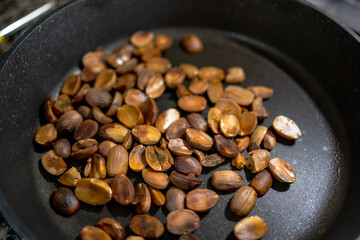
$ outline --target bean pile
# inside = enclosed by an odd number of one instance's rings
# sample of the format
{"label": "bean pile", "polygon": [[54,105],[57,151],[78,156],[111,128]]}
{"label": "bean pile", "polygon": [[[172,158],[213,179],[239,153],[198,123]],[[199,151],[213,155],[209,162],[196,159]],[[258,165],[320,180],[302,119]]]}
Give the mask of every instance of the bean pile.
{"label": "bean pile", "polygon": [[[255,206],[258,196],[265,195],[275,180],[285,183],[295,183],[296,176],[292,166],[281,158],[271,158],[270,151],[276,146],[276,135],[268,127],[259,125],[257,121],[267,118],[269,114],[262,101],[273,96],[273,89],[263,86],[239,87],[246,77],[242,67],[232,67],[226,70],[212,66],[199,68],[187,63],[174,67],[168,59],[162,57],[162,53],[172,46],[172,38],[164,33],[156,35],[152,32],[138,31],[131,36],[129,44],[122,45],[109,55],[100,47],[82,57],[83,68],[80,74],[74,74],[66,78],[57,101],[49,96],[44,105],[44,115],[47,122],[36,131],[35,140],[40,146],[53,146],[41,157],[42,166],[64,186],[57,189],[51,196],[51,203],[60,214],[71,216],[80,208],[80,202],[93,205],[103,205],[112,200],[123,206],[133,205],[135,214],[129,225],[132,232],[137,235],[126,238],[123,227],[114,219],[102,218],[93,226],[85,226],[81,232],[81,239],[132,239],[157,238],[163,235],[165,227],[158,219],[147,214],[153,204],[166,207],[169,212],[166,222],[166,228],[170,233],[182,236],[178,239],[199,239],[191,233],[200,227],[200,219],[196,212],[207,212],[216,205],[219,197],[215,191],[208,189],[196,189],[203,181],[198,177],[204,168],[215,167],[230,158],[235,169],[245,169],[255,174],[249,186],[243,186],[243,178],[235,171],[229,170],[215,171],[212,175],[212,185],[215,190],[235,192],[230,203],[230,210],[239,216],[247,216]],[[236,223],[234,233],[237,239],[259,239],[267,233],[268,227],[259,216],[249,216]],[[294,140],[301,137],[300,129],[289,117],[277,116],[271,126],[280,137]],[[174,89],[178,98],[178,107],[188,115],[182,117],[178,109],[170,108],[160,114],[155,100],[163,94],[166,88]],[[191,54],[203,51],[203,44],[195,34],[186,34],[181,41],[184,50]],[[129,170],[140,173],[144,182],[134,186],[127,176]],[[81,174],[76,167],[68,165],[74,161],[84,161],[84,169]],[[211,104],[206,119],[199,113],[205,110]],[[242,152],[247,149],[250,156],[247,160]],[[190,80],[187,88],[184,82]]]}

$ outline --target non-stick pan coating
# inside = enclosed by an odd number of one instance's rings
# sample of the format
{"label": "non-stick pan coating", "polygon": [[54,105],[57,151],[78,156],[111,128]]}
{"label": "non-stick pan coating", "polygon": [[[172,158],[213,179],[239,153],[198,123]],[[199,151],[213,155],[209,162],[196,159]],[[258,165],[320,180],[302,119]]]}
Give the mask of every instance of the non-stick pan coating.
{"label": "non-stick pan coating", "polygon": [[[93,207],[84,204],[79,212],[70,218],[63,217],[55,213],[49,203],[49,197],[58,184],[55,178],[46,173],[39,162],[42,150],[33,143],[34,134],[41,121],[39,117],[40,107],[49,94],[55,95],[67,75],[78,69],[80,57],[100,44],[110,50],[128,38],[130,34],[139,29],[147,29],[170,34],[174,39],[174,46],[164,55],[175,64],[187,62],[200,66],[213,65],[225,68],[232,66],[243,66],[248,76],[243,86],[260,84],[275,88],[275,95],[264,103],[271,115],[261,125],[269,126],[276,115],[283,114],[294,119],[303,131],[303,136],[299,141],[293,142],[278,138],[278,144],[270,154],[274,157],[280,157],[292,163],[297,175],[297,182],[290,186],[276,183],[265,196],[260,198],[250,215],[259,215],[268,223],[269,231],[265,239],[312,239],[324,237],[328,239],[352,239],[358,234],[359,216],[359,192],[351,190],[360,182],[355,176],[359,156],[357,152],[359,128],[359,77],[360,49],[358,40],[338,25],[314,10],[297,2],[273,1],[158,1],[93,1],[79,1],[68,5],[41,23],[22,38],[5,61],[0,76],[0,144],[2,156],[0,172],[1,206],[6,217],[21,234],[32,239],[75,239],[84,225],[92,225],[102,216],[113,216],[130,232],[128,227],[131,211],[112,202],[103,207]],[[194,233],[202,239],[233,239],[232,230],[237,221],[241,219],[230,212],[228,203],[233,194],[220,194],[218,203],[210,212],[201,214],[201,227]],[[178,44],[181,36],[189,31],[198,34],[204,42],[205,49],[201,54],[191,56],[183,52]],[[167,92],[158,102],[160,112],[175,105],[176,99],[173,93]],[[200,188],[211,187],[208,180],[213,170],[231,169],[229,161],[214,169],[204,169],[201,176],[203,184]],[[150,212],[165,223],[166,208],[152,207]],[[252,177],[242,169],[241,174],[247,184]],[[134,182],[142,181],[138,174],[129,174]],[[177,238],[167,233],[163,239]],[[83,164],[69,161],[79,167]],[[334,219],[338,219],[336,225],[332,225]]]}

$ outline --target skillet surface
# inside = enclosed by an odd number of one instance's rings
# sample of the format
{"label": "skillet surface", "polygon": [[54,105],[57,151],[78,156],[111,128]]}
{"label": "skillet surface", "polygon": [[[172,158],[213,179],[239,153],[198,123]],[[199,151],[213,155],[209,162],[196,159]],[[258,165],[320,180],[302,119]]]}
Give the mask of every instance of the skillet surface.
{"label": "skillet surface", "polygon": [[[123,3],[115,1],[106,6],[96,1],[79,1],[64,8],[32,31],[16,49],[7,61],[0,75],[1,111],[1,136],[0,144],[3,154],[0,178],[3,206],[9,205],[13,211],[6,210],[5,214],[28,236],[35,239],[74,239],[84,225],[94,224],[101,216],[112,216],[122,223],[129,235],[128,223],[132,212],[112,202],[103,207],[93,207],[84,204],[79,212],[71,218],[60,217],[50,207],[49,196],[58,185],[55,178],[48,175],[39,165],[42,149],[33,146],[33,136],[40,123],[39,107],[50,93],[56,93],[67,75],[77,69],[81,55],[99,45],[105,45],[110,50],[127,39],[131,33],[141,28],[170,34],[174,39],[174,46],[164,55],[176,65],[185,61],[200,66],[213,65],[225,68],[238,65],[244,67],[248,77],[244,85],[265,85],[275,89],[275,95],[264,104],[272,115],[261,124],[269,127],[275,116],[283,114],[294,119],[303,131],[303,138],[293,143],[280,138],[276,147],[271,153],[272,157],[280,157],[292,163],[297,175],[298,181],[290,186],[275,183],[273,187],[264,197],[260,198],[251,214],[262,216],[269,226],[269,232],[264,239],[312,239],[322,237],[336,215],[345,196],[348,172],[351,156],[346,147],[350,145],[346,122],[342,122],[342,113],[331,93],[323,86],[319,74],[305,70],[295,61],[254,38],[251,25],[255,23],[260,32],[266,23],[255,21],[262,11],[277,9],[278,13],[285,9],[295,10],[296,2],[288,5],[281,3],[279,7],[259,1],[255,4],[249,2],[229,3],[220,6],[213,2],[207,2],[200,17],[196,15],[196,5],[201,3],[174,2],[168,3],[162,2],[149,6],[142,2]],[[202,239],[233,239],[232,230],[239,218],[229,211],[228,203],[233,194],[220,194],[219,202],[209,213],[201,214],[201,226],[195,234]],[[200,54],[192,56],[185,54],[177,44],[182,35],[188,32],[193,32],[199,35],[204,42],[205,50]],[[160,112],[175,105],[176,100],[172,92],[167,92],[158,102]],[[212,171],[231,168],[227,161],[215,169],[204,169],[201,178],[204,184],[199,188],[210,187],[209,180]],[[166,208],[152,207],[150,213],[165,222]],[[220,7],[233,25],[227,25],[229,20],[210,18]],[[251,9],[254,13],[248,13],[248,23],[238,21],[237,16]],[[252,176],[242,169],[241,173],[247,185]],[[142,180],[138,174],[129,174],[134,183]],[[189,17],[181,17],[179,12],[187,12]],[[309,60],[311,52],[303,52]],[[175,238],[166,234],[163,239]],[[78,167],[82,164],[68,161]],[[268,33],[263,31],[265,41]]]}

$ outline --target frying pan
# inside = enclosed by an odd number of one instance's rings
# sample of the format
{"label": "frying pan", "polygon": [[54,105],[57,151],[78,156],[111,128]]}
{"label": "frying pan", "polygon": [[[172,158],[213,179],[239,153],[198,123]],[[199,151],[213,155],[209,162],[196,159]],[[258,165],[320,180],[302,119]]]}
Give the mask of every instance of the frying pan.
{"label": "frying pan", "polygon": [[[175,45],[164,55],[176,65],[185,61],[200,66],[214,65],[224,68],[232,66],[243,66],[248,77],[243,85],[265,85],[275,89],[275,95],[265,104],[271,116],[260,124],[270,126],[275,116],[282,114],[294,119],[303,131],[303,137],[296,141],[287,141],[279,137],[277,146],[271,153],[272,157],[280,157],[291,163],[297,173],[297,181],[290,186],[276,182],[267,194],[259,199],[251,215],[260,215],[270,227],[265,239],[353,239],[358,236],[360,223],[359,167],[360,103],[360,49],[359,38],[347,28],[329,18],[313,7],[301,1],[244,0],[240,1],[190,0],[177,0],[165,1],[115,0],[101,1],[90,0],[72,2],[41,21],[26,33],[1,60],[0,85],[0,203],[2,212],[11,225],[24,239],[75,239],[84,225],[93,225],[100,217],[109,216],[114,217],[125,227],[127,234],[131,234],[128,224],[133,213],[127,208],[120,206],[113,201],[102,207],[95,207],[83,204],[79,212],[69,218],[58,215],[49,205],[49,198],[54,189],[59,186],[55,178],[46,173],[40,163],[41,155],[46,149],[38,148],[33,141],[35,130],[43,123],[40,116],[42,104],[49,94],[55,97],[66,76],[79,69],[81,56],[101,44],[110,50],[124,42],[138,28],[171,34]],[[232,232],[234,225],[241,219],[230,212],[228,203],[233,194],[220,193],[218,203],[210,212],[201,214],[201,227],[194,233],[202,239],[234,239]],[[203,39],[205,50],[197,55],[188,55],[178,45],[181,35],[191,31]],[[166,92],[157,102],[161,112],[170,107],[176,106],[176,99],[171,92]],[[212,187],[209,181],[213,170],[232,169],[227,161],[216,168],[204,170],[201,176],[203,183],[200,188]],[[166,208],[152,207],[150,213],[165,223]],[[244,177],[244,184],[248,184],[252,176],[243,170],[238,172]],[[137,175],[130,173],[130,178],[136,183],[143,180]],[[81,170],[83,163],[68,161],[69,165],[76,165]],[[162,239],[176,239],[176,236],[166,233]]]}

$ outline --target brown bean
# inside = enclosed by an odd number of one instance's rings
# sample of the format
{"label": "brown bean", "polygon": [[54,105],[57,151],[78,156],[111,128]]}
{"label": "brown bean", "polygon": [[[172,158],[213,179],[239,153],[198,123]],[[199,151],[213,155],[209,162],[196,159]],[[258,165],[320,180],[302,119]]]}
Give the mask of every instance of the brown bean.
{"label": "brown bean", "polygon": [[190,124],[192,128],[205,132],[207,132],[208,129],[208,125],[206,120],[201,114],[197,113],[191,113],[186,116],[186,118]]}
{"label": "brown bean", "polygon": [[144,124],[153,125],[154,125],[158,117],[158,114],[159,112],[157,104],[155,100],[151,98],[148,98],[147,100],[142,103],[139,107],[140,111],[141,110],[144,120]]}
{"label": "brown bean", "polygon": [[63,94],[71,96],[75,96],[78,91],[79,91],[81,84],[81,80],[79,75],[78,74],[74,74],[74,75],[69,76],[65,81],[62,87],[61,92]]}
{"label": "brown bean", "polygon": [[74,107],[72,106],[70,97],[66,95],[60,95],[55,103],[53,107],[54,112],[59,116],[63,115],[65,113],[70,111],[74,109]]}
{"label": "brown bean", "polygon": [[240,152],[235,156],[236,157],[232,159],[231,165],[235,167],[240,170],[244,168],[246,165],[246,159],[244,155]]}
{"label": "brown bean", "polygon": [[158,189],[165,189],[168,185],[170,181],[168,176],[167,175],[167,174],[153,170],[149,168],[146,168],[142,170],[142,176],[145,182],[151,186]]}
{"label": "brown bean", "polygon": [[276,138],[272,131],[269,129],[268,129],[264,137],[263,141],[263,145],[264,149],[265,149],[269,151],[270,151],[275,148],[276,142]]}
{"label": "brown bean", "polygon": [[151,198],[151,202],[156,205],[159,206],[163,206],[165,203],[166,199],[164,194],[158,189],[152,187],[148,184],[146,185],[150,193]]}
{"label": "brown bean", "polygon": [[87,66],[84,67],[80,75],[82,81],[85,82],[91,82],[95,81],[95,80],[100,73],[106,69],[106,65],[102,62],[93,62],[91,65]]}
{"label": "brown bean", "polygon": [[249,153],[250,157],[247,160],[246,166],[250,171],[251,173],[255,173],[260,171],[266,168],[270,160],[270,154],[267,150],[259,149],[258,150],[254,150],[250,152]]}
{"label": "brown bean", "polygon": [[190,209],[197,212],[207,212],[217,204],[218,200],[219,197],[217,193],[209,189],[196,189],[189,192],[188,193],[186,197],[186,207]]}
{"label": "brown bean", "polygon": [[146,63],[146,67],[151,69],[155,72],[160,74],[164,74],[168,71],[169,71],[171,67],[171,63],[168,59],[160,57],[156,57],[158,58],[152,58]]}
{"label": "brown bean", "polygon": [[200,79],[206,80],[210,82],[218,81],[222,81],[224,78],[225,74],[223,70],[217,67],[211,66],[206,66],[208,67],[204,67],[199,70],[199,75]]}
{"label": "brown bean", "polygon": [[119,54],[131,54],[135,51],[135,47],[133,45],[129,44],[123,44],[121,45],[114,50],[114,53]]}
{"label": "brown bean", "polygon": [[51,199],[52,204],[58,213],[68,216],[70,216],[74,214],[78,211],[80,207],[80,203],[78,199],[76,198],[74,194],[70,189],[62,187],[60,187],[53,192]]}
{"label": "brown bean", "polygon": [[192,173],[198,176],[199,175],[201,174],[202,168],[202,167],[198,160],[190,156],[180,156],[175,159],[174,166],[177,171],[184,174],[188,174]]}
{"label": "brown bean", "polygon": [[120,91],[125,91],[130,89],[134,87],[136,83],[136,75],[132,73],[127,73],[117,78],[117,79],[113,86],[114,89]]}
{"label": "brown bean", "polygon": [[152,126],[148,125],[136,125],[132,130],[132,134],[135,140],[140,142],[142,144],[149,145],[153,145],[157,143],[158,143],[161,138],[161,132],[156,128]]}
{"label": "brown bean", "polygon": [[294,183],[296,180],[296,175],[291,165],[287,162],[280,158],[274,158],[269,161],[269,168],[273,176],[279,181],[285,183]]}
{"label": "brown bean", "polygon": [[62,158],[64,158],[64,159],[69,157],[71,153],[71,146],[69,141],[68,140],[64,138],[60,138],[55,142],[53,146],[56,153]]}
{"label": "brown bean", "polygon": [[99,74],[94,83],[94,87],[101,88],[107,91],[110,91],[116,81],[116,72],[112,69],[107,69],[105,70]]}
{"label": "brown bean", "polygon": [[179,240],[198,240],[200,239],[191,233],[187,233],[182,235],[179,237]]}
{"label": "brown bean", "polygon": [[176,94],[178,98],[184,97],[185,96],[189,96],[193,94],[182,84],[181,84],[177,86],[176,90]]}
{"label": "brown bean", "polygon": [[254,94],[250,91],[238,86],[233,85],[229,85],[229,86],[225,88],[225,97],[233,100],[238,104],[242,106],[250,106],[254,99]]}
{"label": "brown bean", "polygon": [[94,225],[97,227],[101,229],[107,233],[113,240],[125,240],[126,236],[125,232],[123,228],[120,223],[111,218],[105,217],[106,218],[102,218]]}
{"label": "brown bean", "polygon": [[204,153],[196,149],[193,149],[193,151],[197,157],[199,162],[201,162],[205,160],[205,156]]}
{"label": "brown bean", "polygon": [[142,47],[135,48],[137,49],[133,52],[134,56],[140,57],[145,53],[150,50],[155,49],[155,45],[154,42],[152,42]]}
{"label": "brown bean", "polygon": [[76,109],[83,118],[84,119],[91,119],[92,117],[91,109],[88,107],[84,105],[80,105],[82,106],[77,107],[77,109]]}
{"label": "brown bean", "polygon": [[234,191],[241,187],[243,183],[243,179],[237,172],[229,170],[224,170],[220,171],[217,171],[212,174],[212,186],[218,190],[225,191]]}
{"label": "brown bean", "polygon": [[158,34],[155,39],[155,45],[159,50],[164,51],[170,48],[172,44],[172,40],[171,36],[170,36],[166,34]]}
{"label": "brown bean", "polygon": [[91,111],[92,111],[93,118],[100,123],[105,124],[107,124],[113,122],[112,118],[108,117],[102,112],[100,108],[96,107],[92,107]]}
{"label": "brown bean", "polygon": [[226,157],[235,157],[239,151],[239,150],[236,143],[233,141],[226,138],[221,135],[216,135],[214,138],[214,144],[218,152],[222,155]]}
{"label": "brown bean", "polygon": [[87,162],[90,163],[90,168],[89,175],[91,178],[104,179],[106,176],[106,169],[105,160],[100,154],[96,153],[89,158]]}
{"label": "brown bean", "polygon": [[83,140],[80,140],[73,145],[72,147],[72,151],[71,156],[76,159],[79,160],[85,159],[90,157],[90,156],[98,151],[98,142],[94,139],[87,139]]}
{"label": "brown bean", "polygon": [[192,79],[190,85],[189,84],[188,88],[193,94],[197,95],[201,95],[205,93],[208,90],[209,86],[209,82],[206,80],[202,80],[196,77]]}
{"label": "brown bean", "polygon": [[203,49],[203,44],[199,37],[194,34],[189,33],[184,35],[181,42],[183,47],[185,51],[192,54],[201,52]]}
{"label": "brown bean", "polygon": [[81,176],[77,169],[74,167],[72,167],[69,169],[64,173],[57,179],[60,183],[66,186],[73,187],[75,187],[77,183],[81,178]]}
{"label": "brown bean", "polygon": [[149,190],[145,184],[143,183],[139,183],[135,188],[135,197],[132,204],[136,205],[135,208],[135,212],[138,214],[145,213],[149,211],[151,206],[151,196]]}
{"label": "brown bean", "polygon": [[54,125],[55,124],[49,123],[40,127],[39,127],[35,135],[35,140],[39,145],[44,146],[48,146],[52,144],[57,138],[57,131]]}
{"label": "brown bean", "polygon": [[260,217],[256,216],[252,216],[244,218],[237,223],[234,228],[234,233],[235,237],[239,240],[250,239],[260,239],[264,236],[265,236],[268,230],[268,228],[266,224]]}
{"label": "brown bean", "polygon": [[106,53],[103,51],[93,51],[86,53],[82,58],[82,65],[85,67],[90,65],[94,62],[102,62],[105,58]]}
{"label": "brown bean", "polygon": [[225,161],[225,157],[217,153],[215,153],[205,156],[205,157],[201,162],[200,160],[200,164],[205,167],[213,167],[218,165]]}
{"label": "brown bean", "polygon": [[109,106],[112,100],[112,98],[110,94],[105,90],[101,88],[99,88],[93,87],[88,90],[85,97],[86,102],[91,106],[96,106],[100,108],[104,108]]}
{"label": "brown bean", "polygon": [[185,200],[186,196],[185,192],[181,189],[177,187],[172,187],[167,191],[166,196],[166,206],[167,210],[171,212],[176,210],[179,209],[184,209],[185,207]]}
{"label": "brown bean", "polygon": [[245,216],[249,214],[250,212],[254,207],[256,203],[257,198],[257,194],[255,190],[251,187],[247,186],[241,186],[235,193],[233,197],[230,202],[230,208],[232,212],[239,216]]}
{"label": "brown bean", "polygon": [[251,134],[255,129],[258,123],[257,117],[256,117],[255,113],[251,112],[245,112],[241,114],[239,118],[240,129],[239,134],[241,136],[245,136]]}
{"label": "brown bean", "polygon": [[136,58],[131,58],[130,60],[122,62],[122,64],[116,68],[116,72],[121,75],[124,74],[128,73],[134,70],[134,69],[138,63],[138,59]]}
{"label": "brown bean", "polygon": [[74,97],[72,98],[71,103],[73,103],[80,104],[85,98],[87,91],[92,87],[88,84],[83,84],[80,89]]}
{"label": "brown bean", "polygon": [[140,215],[136,215],[132,218],[129,226],[130,226],[131,231],[132,231],[136,234],[141,236],[145,238],[158,238],[162,236],[164,232],[164,227],[162,223],[156,218],[146,214],[142,214]]}
{"label": "brown bean", "polygon": [[113,147],[112,147],[107,156],[107,164],[106,166],[108,174],[110,177],[114,177],[119,174],[123,174],[126,175],[128,168],[129,163],[127,150],[122,146],[121,145],[117,145]]}
{"label": "brown bean", "polygon": [[232,114],[239,118],[240,118],[242,110],[236,102],[230,99],[222,98],[217,101],[214,107],[219,109],[222,113],[223,115],[228,114]]}
{"label": "brown bean", "polygon": [[146,95],[154,99],[158,98],[163,94],[166,89],[166,87],[165,82],[161,74],[155,74],[148,82],[145,91]]}
{"label": "brown bean", "polygon": [[55,123],[59,120],[53,111],[53,107],[55,102],[53,98],[51,97],[50,97],[45,101],[44,105],[43,110],[46,121],[50,123]]}
{"label": "brown bean", "polygon": [[97,227],[91,226],[85,226],[82,230],[80,236],[81,234],[81,240],[111,240],[111,237],[103,230]]}
{"label": "brown bean", "polygon": [[168,214],[166,220],[166,225],[169,232],[176,235],[180,235],[193,232],[194,231],[199,228],[200,224],[200,219],[198,215],[193,211],[188,209],[180,209],[173,211]]}
{"label": "brown bean", "polygon": [[257,126],[256,128],[251,135],[249,145],[249,151],[252,151],[260,148],[260,145],[263,140],[266,133],[268,129],[267,127],[263,126]]}
{"label": "brown bean", "polygon": [[129,131],[126,127],[120,124],[116,123],[112,123],[110,124],[105,124],[99,128],[98,134],[99,136],[100,137],[104,139],[113,141],[116,143],[123,143],[124,140]]}
{"label": "brown bean", "polygon": [[129,166],[133,171],[138,172],[142,171],[147,165],[147,164],[145,156],[145,148],[142,144],[138,144],[140,145],[135,146],[130,153],[129,160]]}
{"label": "brown bean", "polygon": [[147,146],[145,150],[145,157],[148,164],[153,170],[158,171],[167,171],[171,166],[169,159],[170,158],[168,152],[167,152],[163,149],[156,146]]}
{"label": "brown bean", "polygon": [[117,112],[118,108],[122,105],[123,99],[121,93],[116,91],[114,95],[113,100],[108,109],[106,112],[106,116],[110,116],[108,117],[114,116]]}
{"label": "brown bean", "polygon": [[225,114],[227,115],[222,115],[220,120],[219,127],[221,132],[224,136],[229,138],[234,137],[237,135],[240,129],[240,126],[238,118],[235,115],[231,114]]}
{"label": "brown bean", "polygon": [[185,118],[179,118],[171,123],[168,128],[166,132],[166,137],[168,140],[177,138],[181,138],[185,136],[185,133],[187,129],[191,127],[191,126]]}
{"label": "brown bean", "polygon": [[144,119],[141,110],[137,107],[130,105],[125,104],[118,109],[117,113],[117,117],[120,122],[126,126],[126,127],[131,128],[135,127],[135,126],[143,123],[144,121]]}
{"label": "brown bean", "polygon": [[199,71],[199,70],[195,65],[189,64],[183,63],[185,64],[180,64],[179,67],[181,69],[185,72],[186,76],[188,79],[192,79],[198,75]]}
{"label": "brown bean", "polygon": [[102,180],[94,178],[84,178],[80,180],[79,180],[76,186],[75,190],[75,194],[76,196],[79,200],[91,205],[103,205],[110,201],[112,197],[112,191],[109,185]]}
{"label": "brown bean", "polygon": [[250,138],[246,136],[247,137],[244,137],[236,138],[235,141],[237,143],[239,150],[239,152],[243,152],[249,145],[250,141]]}
{"label": "brown bean", "polygon": [[263,170],[257,173],[251,181],[250,186],[255,189],[256,193],[257,191],[258,196],[262,196],[266,194],[271,187],[273,183],[273,181],[271,173],[266,169]]}
{"label": "brown bean", "polygon": [[158,128],[162,133],[166,133],[167,131],[167,130],[172,123],[179,119],[180,115],[179,111],[174,108],[170,108],[164,112],[160,114],[155,123],[156,128]]}
{"label": "brown bean", "polygon": [[139,236],[130,236],[125,239],[127,240],[145,240],[143,237]]}
{"label": "brown bean", "polygon": [[155,72],[151,69],[147,68],[143,68],[138,74],[137,83],[137,88],[143,91],[151,78],[155,75]]}
{"label": "brown bean", "polygon": [[199,112],[204,111],[207,105],[207,102],[205,98],[201,96],[192,95],[190,96],[185,96],[178,99],[178,106],[183,110],[187,112]]}
{"label": "brown bean", "polygon": [[127,105],[131,105],[137,107],[139,107],[142,103],[146,101],[148,97],[141,91],[137,89],[129,89],[131,90],[127,90],[124,94],[124,101]]}
{"label": "brown bean", "polygon": [[209,109],[208,116],[207,120],[209,128],[211,129],[214,134],[218,134],[220,133],[219,128],[220,122],[222,115],[222,113],[220,109],[214,107]]}
{"label": "brown bean", "polygon": [[99,152],[102,156],[106,158],[107,157],[110,150],[115,146],[117,145],[115,143],[111,141],[105,140],[106,141],[102,141],[99,145]]}
{"label": "brown bean", "polygon": [[131,59],[132,53],[133,52],[122,53],[114,52],[114,53],[110,55],[106,58],[106,62],[112,67],[114,68],[118,68],[123,63]]}
{"label": "brown bean", "polygon": [[230,67],[232,68],[227,69],[225,78],[225,82],[229,84],[234,84],[241,83],[245,81],[245,73],[243,69],[244,68],[238,67]]}
{"label": "brown bean", "polygon": [[276,132],[277,133],[281,136],[287,139],[294,140],[295,140],[301,137],[301,133],[300,129],[293,120],[287,117],[280,115],[279,114],[274,120],[272,124],[273,127]]}
{"label": "brown bean", "polygon": [[132,133],[129,131],[126,136],[125,135],[124,142],[123,141],[122,146],[124,146],[126,150],[129,150],[131,147],[133,142]]}
{"label": "brown bean", "polygon": [[58,176],[65,172],[67,168],[67,166],[65,162],[61,157],[56,154],[54,150],[50,150],[42,156],[42,164],[46,171],[53,175]]}
{"label": "brown bean", "polygon": [[189,174],[187,175],[180,173],[176,171],[172,171],[172,172],[169,177],[171,182],[176,186],[183,189],[187,190],[188,189],[192,189],[197,187],[201,185],[202,181],[202,180],[194,176],[196,175],[193,174]]}
{"label": "brown bean", "polygon": [[220,80],[217,80],[210,83],[208,88],[207,91],[207,95],[211,103],[212,102],[214,104],[219,100],[223,98],[224,98],[224,92],[222,84]]}
{"label": "brown bean", "polygon": [[98,123],[93,120],[89,119],[88,119],[84,121],[83,121],[77,129],[75,130],[74,135],[75,140],[82,140],[92,138],[97,134],[98,130]]}
{"label": "brown bean", "polygon": [[168,149],[173,153],[176,155],[192,155],[193,152],[191,146],[184,140],[180,138],[175,138],[177,139],[170,139],[168,145]]}
{"label": "brown bean", "polygon": [[125,205],[124,206],[128,205],[132,203],[135,197],[135,191],[134,187],[132,183],[127,176],[123,174],[120,174],[115,176],[115,177],[111,183],[111,188],[113,195],[114,200],[121,205]]}
{"label": "brown bean", "polygon": [[269,98],[273,95],[274,91],[273,89],[263,86],[248,86],[247,89],[254,93],[256,97],[259,97],[265,99]]}
{"label": "brown bean", "polygon": [[167,72],[165,76],[165,82],[168,88],[173,89],[180,85],[184,82],[185,77],[185,73],[181,68],[175,67],[174,67]]}
{"label": "brown bean", "polygon": [[157,48],[150,48],[148,49],[147,49],[143,52],[141,56],[141,60],[144,62],[146,62],[153,58],[159,57],[163,56],[162,55],[161,51]]}
{"label": "brown bean", "polygon": [[251,107],[251,111],[253,111],[256,115],[258,119],[262,120],[268,117],[269,116],[269,112],[266,109],[263,104],[263,99],[256,96],[252,103]]}
{"label": "brown bean", "polygon": [[188,128],[185,132],[186,137],[186,141],[194,148],[205,151],[207,151],[211,149],[213,145],[213,140],[209,135],[204,132],[192,128]]}
{"label": "brown bean", "polygon": [[132,34],[130,38],[130,42],[136,47],[143,47],[151,43],[154,39],[154,33],[152,32],[140,30]]}

